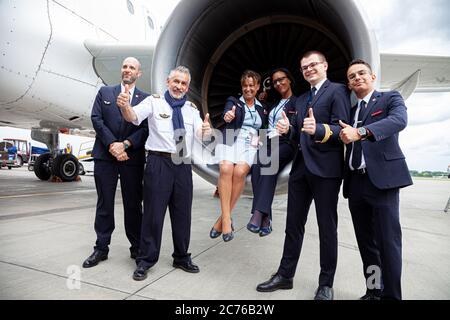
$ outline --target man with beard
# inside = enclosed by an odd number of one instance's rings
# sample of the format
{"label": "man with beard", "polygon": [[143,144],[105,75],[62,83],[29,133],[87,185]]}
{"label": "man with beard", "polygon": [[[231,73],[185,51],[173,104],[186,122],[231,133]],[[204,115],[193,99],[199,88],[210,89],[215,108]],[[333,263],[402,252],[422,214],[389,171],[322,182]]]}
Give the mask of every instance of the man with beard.
{"label": "man with beard", "polygon": [[146,121],[149,128],[149,134],[145,147],[148,152],[147,161],[144,177],[144,210],[140,246],[141,253],[136,260],[137,266],[132,278],[137,281],[146,279],[148,271],[159,259],[164,218],[168,206],[172,228],[172,237],[174,245],[173,260],[173,267],[178,268],[190,273],[198,273],[200,268],[192,262],[188,249],[190,240],[191,213],[193,190],[191,165],[188,161],[195,138],[200,138],[211,135],[211,128],[209,122],[209,114],[206,114],[204,122],[200,117],[199,112],[193,103],[189,102],[186,98],[191,78],[189,70],[185,67],[180,66],[170,71],[166,84],[168,89],[163,96],[152,95],[133,108],[124,93],[119,96],[117,102],[125,119],[133,124],[138,125]]}
{"label": "man with beard", "polygon": [[94,228],[97,235],[94,251],[83,263],[84,268],[96,266],[99,262],[107,259],[112,233],[115,227],[114,216],[114,202],[117,183],[120,175],[121,189],[124,209],[125,227],[126,235],[131,245],[130,250],[132,259],[136,258],[138,254],[142,216],[142,183],[145,160],[145,152],[144,145],[148,135],[148,128],[146,122],[139,126],[135,126],[125,121],[119,109],[116,104],[116,100],[120,93],[124,94],[131,105],[137,105],[149,95],[135,87],[135,82],[142,74],[139,61],[133,57],[127,57],[122,64],[122,81],[119,85],[102,87],[97,94],[92,111],[91,118],[96,134],[96,138],[92,154],[94,161],[94,177],[98,196]]}

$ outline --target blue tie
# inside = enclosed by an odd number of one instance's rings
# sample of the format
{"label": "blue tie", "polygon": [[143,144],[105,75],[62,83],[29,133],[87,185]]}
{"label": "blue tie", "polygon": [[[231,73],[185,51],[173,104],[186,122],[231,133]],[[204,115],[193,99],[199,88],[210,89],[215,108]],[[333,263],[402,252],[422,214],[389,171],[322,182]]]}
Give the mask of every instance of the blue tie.
{"label": "blue tie", "polygon": [[314,98],[315,94],[317,90],[315,87],[312,87],[310,91],[310,93],[307,104],[309,106],[312,102]]}
{"label": "blue tie", "polygon": [[[362,158],[362,149],[361,140],[358,140],[353,143],[352,167],[356,170],[361,166]],[[363,99],[360,103],[359,111],[357,120],[357,124],[356,126],[357,128],[361,126],[362,120],[363,109],[366,103]]]}

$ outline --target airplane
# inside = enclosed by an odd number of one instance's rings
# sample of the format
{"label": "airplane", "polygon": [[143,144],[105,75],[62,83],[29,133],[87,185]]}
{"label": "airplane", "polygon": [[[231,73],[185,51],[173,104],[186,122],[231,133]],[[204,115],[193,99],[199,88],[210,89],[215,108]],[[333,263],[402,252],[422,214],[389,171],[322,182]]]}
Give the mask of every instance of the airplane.
{"label": "airplane", "polygon": [[[78,172],[78,159],[65,155],[57,155],[59,130],[69,130],[84,134],[93,134],[90,113],[95,96],[100,86],[120,83],[120,67],[124,57],[133,56],[141,61],[144,73],[137,85],[148,93],[164,93],[167,73],[177,65],[185,65],[191,70],[192,78],[188,98],[198,106],[202,115],[209,113],[212,124],[216,129],[224,125],[221,116],[224,102],[228,96],[240,94],[239,77],[246,68],[256,70],[265,78],[274,67],[285,66],[293,72],[300,93],[308,88],[299,71],[298,60],[302,53],[314,49],[323,51],[329,63],[328,78],[345,84],[347,63],[357,56],[369,62],[379,76],[377,85],[380,90],[399,90],[405,99],[415,92],[450,92],[450,57],[389,54],[379,52],[374,32],[358,0],[245,0],[180,0],[162,28],[151,8],[151,1],[132,0],[98,1],[53,0],[15,1],[0,1],[1,37],[7,43],[0,58],[0,124],[31,129],[33,139],[44,142],[51,152],[41,157],[34,169],[39,179],[46,180],[55,175],[66,181],[74,180]],[[194,153],[194,172],[215,185],[218,177],[218,167],[203,163]],[[279,176],[277,193],[286,192],[289,166]],[[245,192],[251,194],[251,188],[247,182]]]}

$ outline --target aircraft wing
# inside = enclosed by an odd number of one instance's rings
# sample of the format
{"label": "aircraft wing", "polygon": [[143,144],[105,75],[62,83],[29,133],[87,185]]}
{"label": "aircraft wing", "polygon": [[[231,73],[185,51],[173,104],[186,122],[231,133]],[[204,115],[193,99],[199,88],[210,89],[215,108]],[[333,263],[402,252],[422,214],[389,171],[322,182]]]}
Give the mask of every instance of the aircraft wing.
{"label": "aircraft wing", "polygon": [[121,78],[119,70],[121,70],[121,65],[124,59],[130,56],[137,58],[141,63],[141,67],[143,74],[137,82],[137,86],[145,92],[150,92],[151,82],[151,67],[155,46],[151,44],[143,43],[104,42],[95,40],[88,39],[84,41],[85,48],[90,52],[93,57],[93,64],[95,72],[102,80],[106,85],[113,85],[121,82]]}
{"label": "aircraft wing", "polygon": [[425,56],[417,55],[389,54],[383,53],[380,55],[381,65],[381,90],[396,90],[400,91],[406,100],[413,92],[450,92],[450,57],[440,56]]}

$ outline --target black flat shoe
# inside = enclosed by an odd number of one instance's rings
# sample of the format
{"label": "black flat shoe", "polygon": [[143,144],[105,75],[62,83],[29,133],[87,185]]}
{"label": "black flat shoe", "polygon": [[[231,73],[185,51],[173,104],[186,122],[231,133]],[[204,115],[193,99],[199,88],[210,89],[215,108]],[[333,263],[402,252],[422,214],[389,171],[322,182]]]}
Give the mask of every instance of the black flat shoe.
{"label": "black flat shoe", "polygon": [[250,232],[255,233],[259,233],[260,229],[260,227],[252,224],[250,223],[248,223],[247,226],[247,228]]}
{"label": "black flat shoe", "polygon": [[94,250],[94,251],[83,263],[83,268],[88,268],[96,266],[100,261],[103,261],[108,259],[108,254],[109,253],[98,250]]}
{"label": "black flat shoe", "polygon": [[269,218],[268,221],[269,222],[264,221],[259,231],[259,236],[262,237],[269,235],[272,231],[272,222]]}
{"label": "black flat shoe", "polygon": [[223,240],[224,242],[228,242],[234,239],[234,235],[233,230],[232,232],[225,234],[222,235]]}
{"label": "black flat shoe", "polygon": [[147,278],[147,275],[148,269],[140,266],[138,266],[134,272],[133,275],[133,279],[137,281],[141,281]]}
{"label": "black flat shoe", "polygon": [[192,273],[196,273],[200,272],[200,268],[191,261],[185,262],[178,262],[178,263],[174,261],[173,263],[173,267],[181,269],[186,272]]}
{"label": "black flat shoe", "polygon": [[222,234],[222,232],[216,231],[213,226],[212,229],[211,229],[209,234],[210,238],[214,239],[218,237]]}

